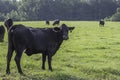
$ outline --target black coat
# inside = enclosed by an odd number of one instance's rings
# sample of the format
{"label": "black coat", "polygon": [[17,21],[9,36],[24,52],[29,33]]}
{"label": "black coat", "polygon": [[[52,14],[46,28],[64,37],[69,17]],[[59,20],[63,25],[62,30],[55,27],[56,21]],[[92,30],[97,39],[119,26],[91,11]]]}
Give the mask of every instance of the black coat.
{"label": "black coat", "polygon": [[49,71],[50,69],[52,72],[52,68],[51,63],[52,57],[56,52],[59,48],[61,44],[64,41],[62,40],[66,40],[70,37],[68,37],[68,33],[69,29],[70,31],[74,29],[74,27],[67,27],[64,23],[59,29],[58,27],[52,28],[36,28],[26,27],[23,25],[15,25],[10,28],[8,34],[8,47],[7,62],[7,66],[6,73],[9,74],[10,72],[10,62],[14,49],[16,52],[15,60],[17,65],[18,71],[21,74],[23,74],[20,64],[20,60],[23,52],[25,49],[25,53],[30,56],[30,55],[38,53],[42,53],[42,69],[45,69],[45,66],[46,56],[48,56]]}

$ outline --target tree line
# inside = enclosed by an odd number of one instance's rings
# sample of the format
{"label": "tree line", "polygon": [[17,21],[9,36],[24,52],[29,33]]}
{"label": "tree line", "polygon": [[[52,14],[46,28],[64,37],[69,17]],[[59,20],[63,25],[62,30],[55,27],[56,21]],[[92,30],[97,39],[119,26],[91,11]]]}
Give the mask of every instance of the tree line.
{"label": "tree line", "polygon": [[19,21],[30,20],[52,20],[56,19],[65,20],[98,20],[102,19],[118,21],[120,20],[120,10],[119,8],[120,4],[120,0],[18,0],[0,0],[0,20],[2,21],[8,18],[13,18],[11,19]]}

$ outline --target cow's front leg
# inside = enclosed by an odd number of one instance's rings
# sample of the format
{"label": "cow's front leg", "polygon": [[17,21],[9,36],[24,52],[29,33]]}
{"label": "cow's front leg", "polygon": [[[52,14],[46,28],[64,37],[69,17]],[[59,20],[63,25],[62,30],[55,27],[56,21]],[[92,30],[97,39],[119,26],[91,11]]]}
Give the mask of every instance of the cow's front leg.
{"label": "cow's front leg", "polygon": [[50,55],[48,55],[48,62],[49,70],[52,71],[53,71],[52,68],[51,64],[52,58],[52,56]]}
{"label": "cow's front leg", "polygon": [[46,60],[46,56],[43,52],[42,57],[42,69],[45,70],[45,64]]}

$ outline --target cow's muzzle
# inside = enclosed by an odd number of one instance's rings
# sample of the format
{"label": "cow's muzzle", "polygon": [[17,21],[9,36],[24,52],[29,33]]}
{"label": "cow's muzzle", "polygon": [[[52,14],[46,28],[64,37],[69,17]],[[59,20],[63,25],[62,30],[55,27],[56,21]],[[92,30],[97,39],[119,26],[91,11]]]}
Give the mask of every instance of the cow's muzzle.
{"label": "cow's muzzle", "polygon": [[65,40],[68,40],[70,38],[67,36],[63,36],[64,41]]}

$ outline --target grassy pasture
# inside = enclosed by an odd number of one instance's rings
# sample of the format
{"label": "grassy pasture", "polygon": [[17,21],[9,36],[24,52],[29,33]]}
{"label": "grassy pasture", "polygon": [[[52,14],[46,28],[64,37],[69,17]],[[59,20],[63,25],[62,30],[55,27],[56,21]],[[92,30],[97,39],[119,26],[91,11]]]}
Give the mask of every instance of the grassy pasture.
{"label": "grassy pasture", "polygon": [[[96,21],[63,21],[60,23],[65,23],[70,26],[75,26],[75,30],[71,33],[69,33],[69,35],[70,39],[68,41],[64,41],[61,47],[53,58],[52,65],[53,69],[53,73],[48,70],[48,66],[46,61],[46,70],[42,70],[41,67],[41,54],[39,54],[33,55],[29,57],[25,54],[23,54],[21,62],[21,64],[23,71],[26,75],[27,76],[21,76],[18,74],[16,65],[14,60],[15,52],[14,54],[11,61],[11,74],[9,75],[5,75],[6,65],[7,41],[7,34],[6,32],[5,38],[5,42],[1,43],[0,44],[0,80],[120,80],[120,22],[106,22],[106,23],[105,27],[99,27],[98,22]],[[15,22],[15,24],[23,24],[27,26],[38,27],[51,27],[44,24],[46,23],[42,21],[33,21],[31,22]],[[3,22],[0,22],[0,24],[3,24]]]}

